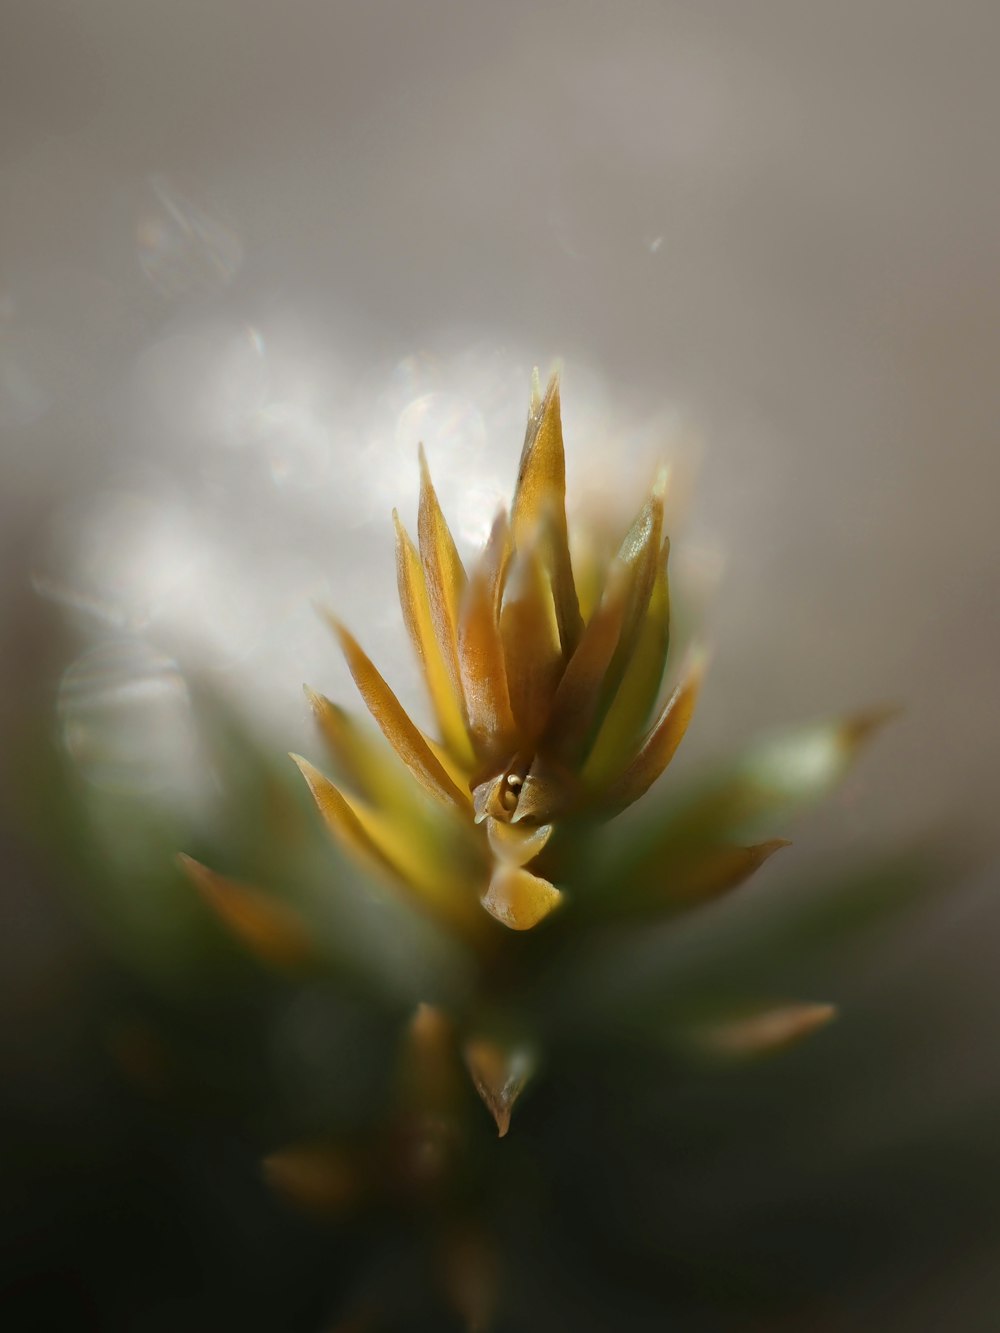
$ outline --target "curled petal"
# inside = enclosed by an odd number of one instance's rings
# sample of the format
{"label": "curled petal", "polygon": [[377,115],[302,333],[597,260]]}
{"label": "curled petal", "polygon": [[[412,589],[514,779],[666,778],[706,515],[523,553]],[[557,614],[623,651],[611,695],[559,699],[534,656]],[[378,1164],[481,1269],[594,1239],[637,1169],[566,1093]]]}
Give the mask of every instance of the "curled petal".
{"label": "curled petal", "polygon": [[510,823],[494,818],[487,818],[486,825],[490,847],[497,859],[507,865],[522,867],[526,865],[540,854],[553,834],[553,824],[536,826],[519,823]]}
{"label": "curled petal", "polygon": [[522,931],[533,928],[559,906],[563,899],[562,893],[550,882],[522,868],[498,864],[488,887],[481,900],[482,904],[495,919],[512,930]]}

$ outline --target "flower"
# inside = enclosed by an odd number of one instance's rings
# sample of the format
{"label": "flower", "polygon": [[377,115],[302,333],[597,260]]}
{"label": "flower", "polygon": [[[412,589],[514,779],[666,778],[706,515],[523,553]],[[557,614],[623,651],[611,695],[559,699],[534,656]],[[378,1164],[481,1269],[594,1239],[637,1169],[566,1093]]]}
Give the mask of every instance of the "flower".
{"label": "flower", "polygon": [[536,375],[510,515],[501,509],[484,550],[467,573],[439,504],[422,450],[417,546],[395,514],[399,595],[404,618],[426,683],[439,735],[430,738],[417,727],[351,632],[330,618],[363,701],[416,782],[464,828],[447,855],[421,824],[420,814],[340,710],[321,696],[309,694],[320,725],[355,795],[339,789],[303,758],[295,757],[329,826],[349,852],[388,869],[439,911],[467,924],[472,899],[510,930],[531,930],[563,902],[564,890],[539,870],[556,826],[579,816],[609,817],[641,797],[671,761],[692,715],[705,662],[694,654],[679,683],[648,726],[660,689],[669,642],[668,538],[663,534],[665,473],[661,475],[602,576],[582,597],[574,574],[565,507],[565,464],[558,378],[553,375],[543,398]]}

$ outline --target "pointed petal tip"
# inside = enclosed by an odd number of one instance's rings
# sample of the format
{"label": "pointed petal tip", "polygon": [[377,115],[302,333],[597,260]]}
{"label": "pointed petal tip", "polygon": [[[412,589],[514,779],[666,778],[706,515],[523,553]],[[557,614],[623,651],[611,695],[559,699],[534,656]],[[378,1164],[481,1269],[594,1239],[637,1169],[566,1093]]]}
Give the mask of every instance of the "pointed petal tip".
{"label": "pointed petal tip", "polygon": [[845,719],[841,726],[841,736],[850,749],[858,748],[884,726],[902,715],[905,711],[901,705],[886,705],[881,707],[863,711]]}
{"label": "pointed petal tip", "polygon": [[536,1063],[533,1053],[525,1046],[507,1047],[487,1038],[475,1037],[464,1043],[463,1057],[476,1091],[496,1124],[499,1139],[506,1137],[510,1128],[514,1106],[534,1072]]}
{"label": "pointed petal tip", "polygon": [[683,677],[685,681],[694,682],[700,685],[712,662],[714,654],[713,648],[704,641],[696,641],[691,646],[688,651]]}
{"label": "pointed petal tip", "polygon": [[421,490],[432,489],[432,484],[425,446],[422,441],[418,445],[418,458],[421,480]]}
{"label": "pointed petal tip", "polygon": [[793,845],[793,840],[785,837],[776,837],[758,844],[757,851],[765,858],[770,856],[782,849]]}
{"label": "pointed petal tip", "polygon": [[771,1054],[786,1049],[825,1027],[839,1015],[835,1004],[823,1002],[785,1003],[730,1020],[710,1025],[696,1035],[696,1043],[707,1054],[730,1059],[747,1059]]}
{"label": "pointed petal tip", "polygon": [[288,752],[288,756],[297,767],[311,787],[313,784],[313,780],[320,777],[319,771],[307,760],[302,756],[294,752]]}
{"label": "pointed petal tip", "polygon": [[542,395],[539,366],[533,366],[531,377],[531,387],[529,409],[529,413],[532,417],[537,414],[541,407]]}

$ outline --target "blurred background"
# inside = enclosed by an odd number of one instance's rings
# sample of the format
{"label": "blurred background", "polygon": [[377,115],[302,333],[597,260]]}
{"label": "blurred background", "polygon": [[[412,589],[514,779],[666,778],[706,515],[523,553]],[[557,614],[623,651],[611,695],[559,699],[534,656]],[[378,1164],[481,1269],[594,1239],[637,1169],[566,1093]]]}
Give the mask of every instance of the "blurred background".
{"label": "blurred background", "polygon": [[[857,1266],[843,1226],[810,1316],[787,1327],[995,1329],[1000,1287],[994,1127],[1000,1110],[997,861],[1000,413],[999,11],[991,2],[709,3],[373,3],[5,0],[0,18],[0,634],[4,867],[0,914],[0,1092],[6,1124],[2,1231],[13,1327],[124,1328],[319,1328],[323,1299],[307,1278],[325,1251],[309,1229],[244,1194],[224,1096],[207,1130],[121,1090],[122,1063],[150,1087],[163,1075],[140,1029],[121,1018],[142,1005],[188,1006],[209,972],[238,968],[216,939],[191,945],[194,915],[145,890],[149,859],[168,861],[179,833],[224,842],[230,789],[207,758],[198,697],[225,701],[269,763],[314,745],[301,682],[350,703],[349,680],[313,607],[334,605],[418,715],[423,708],[396,607],[390,509],[414,521],[421,439],[463,551],[473,550],[515,477],[532,366],[561,364],[571,507],[614,493],[622,521],[664,457],[674,460],[675,571],[706,610],[714,666],[680,763],[691,769],[770,726],[880,703],[903,711],[836,798],[802,824],[773,884],[936,838],[955,851],[956,872],[936,906],[848,963],[866,1012],[893,1006],[893,1072],[854,1029],[841,1070],[859,1069],[816,1156],[864,1141],[858,1177],[891,1162],[878,1217],[897,1243]],[[811,1182],[804,1192],[849,1218],[853,1187]],[[222,1007],[258,1003],[234,982]]]}

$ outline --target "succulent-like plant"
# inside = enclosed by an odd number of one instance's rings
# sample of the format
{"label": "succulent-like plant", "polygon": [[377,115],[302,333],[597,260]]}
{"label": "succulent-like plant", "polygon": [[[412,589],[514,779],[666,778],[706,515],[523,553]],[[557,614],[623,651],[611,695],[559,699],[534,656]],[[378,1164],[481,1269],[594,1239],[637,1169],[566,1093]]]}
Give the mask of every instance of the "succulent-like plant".
{"label": "succulent-like plant", "polygon": [[[371,882],[391,885],[432,920],[463,957],[463,981],[444,1004],[421,1006],[405,1032],[395,1086],[383,1116],[349,1141],[311,1141],[278,1151],[267,1160],[272,1181],[301,1200],[340,1209],[416,1198],[435,1238],[434,1253],[452,1301],[471,1327],[484,1327],[494,1300],[496,1261],[480,1224],[490,1190],[502,1189],[503,1163],[480,1143],[483,1128],[462,1086],[462,1068],[504,1138],[524,1087],[559,1062],[558,1051],[616,1027],[630,1039],[654,1026],[672,1048],[730,1059],[784,1046],[829,1022],[832,1004],[733,995],[713,976],[699,989],[690,965],[677,967],[653,1021],[643,1000],[642,970],[631,963],[652,925],[707,903],[742,884],[786,840],[760,837],[760,823],[827,789],[878,718],[867,715],[798,731],[759,746],[726,774],[645,811],[643,798],[666,768],[689,726],[704,668],[704,653],[690,650],[660,703],[670,644],[669,540],[664,532],[664,476],[660,477],[614,554],[574,567],[565,507],[565,465],[557,378],[542,396],[536,375],[512,508],[498,515],[485,549],[468,573],[460,559],[423,459],[416,546],[395,515],[399,599],[429,694],[438,733],[421,731],[349,630],[330,618],[355,682],[392,751],[334,702],[308,692],[338,780],[294,755],[329,831]],[[184,857],[186,872],[221,916],[258,954],[286,969],[316,964],[316,952],[308,922],[286,902]],[[594,959],[616,960],[622,974],[615,986],[594,983]]]}

